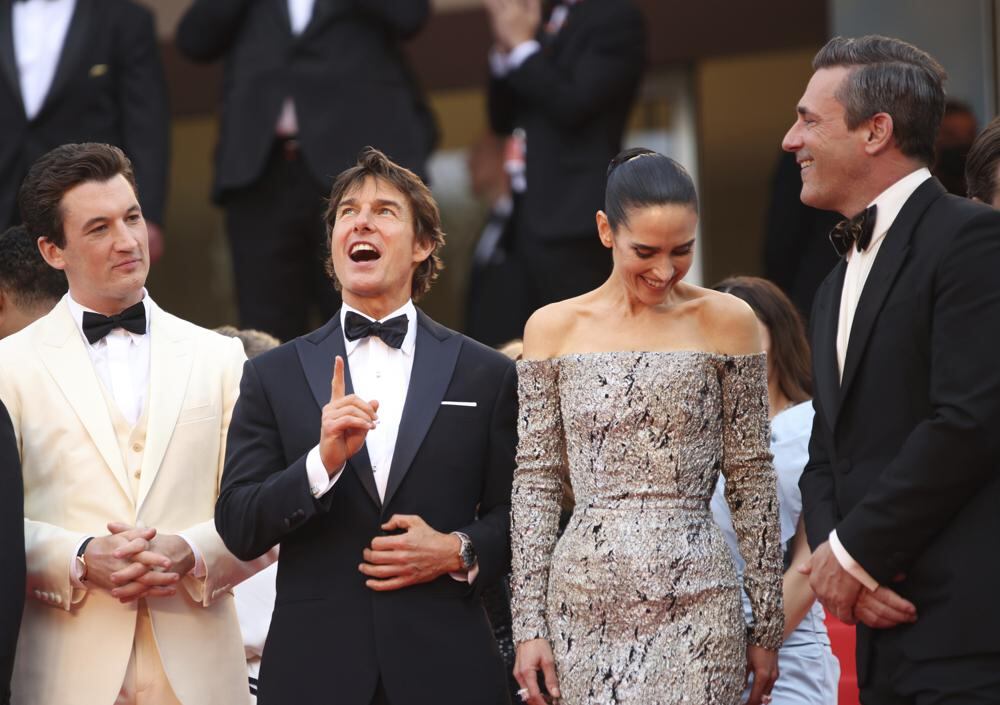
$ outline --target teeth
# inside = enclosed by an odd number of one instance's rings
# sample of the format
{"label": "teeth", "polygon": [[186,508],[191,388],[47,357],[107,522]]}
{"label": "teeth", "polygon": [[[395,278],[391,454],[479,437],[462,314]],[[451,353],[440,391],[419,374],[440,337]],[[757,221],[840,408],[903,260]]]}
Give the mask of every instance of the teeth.
{"label": "teeth", "polygon": [[804,169],[805,168],[813,165],[814,161],[813,159],[808,159],[800,162],[800,168]]}
{"label": "teeth", "polygon": [[356,244],[352,246],[349,254],[353,255],[354,254],[361,251],[365,251],[378,252],[371,244],[361,242]]}

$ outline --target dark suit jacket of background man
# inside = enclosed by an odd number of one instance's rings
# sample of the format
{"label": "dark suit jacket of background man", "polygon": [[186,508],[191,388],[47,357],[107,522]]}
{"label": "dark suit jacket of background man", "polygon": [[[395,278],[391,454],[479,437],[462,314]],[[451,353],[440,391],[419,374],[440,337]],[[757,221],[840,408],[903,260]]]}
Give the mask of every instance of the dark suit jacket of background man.
{"label": "dark suit jacket of background man", "polygon": [[0,666],[0,705],[7,705],[10,697],[10,685],[25,593],[26,575],[23,524],[23,489],[17,442],[6,407],[0,402],[0,562]]}
{"label": "dark suit jacket of background man", "polygon": [[48,150],[65,143],[104,142],[121,147],[133,162],[144,216],[153,223],[163,224],[169,165],[169,115],[167,92],[151,11],[128,0],[77,0],[53,82],[38,114],[30,122],[25,114],[13,44],[12,0],[0,0],[0,135],[0,225],[21,221],[16,207],[16,193],[30,165]]}
{"label": "dark suit jacket of background man", "polygon": [[1000,533],[1000,364],[1000,214],[985,206],[949,195],[933,177],[912,193],[887,234],[864,287],[853,322],[842,383],[838,385],[836,351],[838,315],[846,265],[842,259],[818,290],[812,320],[816,412],[808,462],[800,482],[809,543],[815,550],[835,527],[843,547],[875,580],[894,589],[917,606],[918,621],[875,635],[861,624],[858,628],[859,683],[866,683],[872,638],[895,640],[910,661],[1000,651],[1000,602],[996,598],[1000,564],[986,555]]}
{"label": "dark suit jacket of background man", "polygon": [[[335,692],[338,705],[369,705],[380,677],[391,705],[490,705],[507,703],[506,681],[493,635],[478,594],[483,586],[502,578],[509,563],[509,507],[515,443],[516,375],[513,362],[498,353],[441,326],[420,312],[412,372],[384,501],[381,505],[365,449],[351,458],[335,487],[318,500],[311,497],[305,466],[307,453],[319,442],[320,409],[329,401],[333,359],[346,354],[339,313],[320,329],[247,362],[229,433],[226,463],[215,523],[229,548],[238,556],[255,556],[281,542],[276,605],[264,652],[259,688],[259,704],[327,705]],[[363,551],[392,514],[419,514],[434,530],[467,532],[478,552],[480,572],[473,586],[446,575],[427,583],[383,593],[370,590],[358,569]],[[475,406],[441,405],[442,400],[472,402]],[[352,393],[349,368],[345,368],[346,393]]]}
{"label": "dark suit jacket of background man", "polygon": [[197,62],[225,58],[220,139],[216,154],[215,197],[221,201],[225,191],[249,185],[261,174],[275,140],[275,129],[285,98],[292,97],[296,107],[299,146],[318,183],[329,185],[331,178],[353,164],[363,146],[376,146],[396,162],[426,177],[425,163],[437,140],[434,122],[414,78],[401,55],[400,41],[418,33],[429,16],[429,0],[316,0],[311,20],[299,37],[292,34],[286,0],[195,0],[177,28],[176,42],[182,52]]}
{"label": "dark suit jacket of background man", "polygon": [[526,170],[527,190],[515,210],[517,237],[557,240],[596,238],[595,212],[604,207],[604,193],[608,163],[621,149],[622,137],[645,63],[645,32],[641,13],[627,0],[584,0],[570,7],[565,24],[549,43],[540,32],[542,48],[504,78],[492,78],[489,89],[489,114],[493,130],[508,135],[516,126],[525,130],[527,138]]}

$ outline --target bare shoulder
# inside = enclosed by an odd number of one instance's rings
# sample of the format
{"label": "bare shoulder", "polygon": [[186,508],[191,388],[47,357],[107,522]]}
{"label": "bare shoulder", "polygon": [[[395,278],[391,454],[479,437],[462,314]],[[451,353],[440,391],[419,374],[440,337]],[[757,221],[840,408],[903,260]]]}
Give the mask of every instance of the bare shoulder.
{"label": "bare shoulder", "polygon": [[707,339],[715,351],[728,355],[745,355],[759,353],[763,350],[758,320],[750,306],[742,300],[730,294],[702,289],[701,323]]}
{"label": "bare shoulder", "polygon": [[532,359],[541,360],[557,356],[560,352],[560,343],[572,329],[577,317],[577,307],[572,299],[547,305],[535,311],[525,325],[524,334],[523,359]]}

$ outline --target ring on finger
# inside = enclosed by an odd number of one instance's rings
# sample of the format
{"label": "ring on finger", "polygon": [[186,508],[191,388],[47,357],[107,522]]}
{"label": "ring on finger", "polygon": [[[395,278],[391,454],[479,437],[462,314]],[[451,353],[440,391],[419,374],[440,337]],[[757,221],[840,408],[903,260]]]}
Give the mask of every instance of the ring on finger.
{"label": "ring on finger", "polygon": [[521,688],[516,693],[522,702],[526,702],[528,700],[528,696],[529,692],[527,688]]}

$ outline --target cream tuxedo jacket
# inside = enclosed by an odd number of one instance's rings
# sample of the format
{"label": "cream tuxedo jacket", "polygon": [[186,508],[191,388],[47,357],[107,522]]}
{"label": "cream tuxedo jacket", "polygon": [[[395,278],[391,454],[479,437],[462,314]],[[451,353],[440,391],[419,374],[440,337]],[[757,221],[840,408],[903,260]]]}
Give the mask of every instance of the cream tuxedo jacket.
{"label": "cream tuxedo jacket", "polygon": [[224,705],[249,702],[245,663],[231,587],[270,562],[270,555],[246,564],[228,553],[214,527],[214,508],[222,471],[226,436],[245,358],[241,343],[176,318],[152,304],[150,314],[150,384],[148,392],[148,424],[138,492],[134,498],[104,396],[84,342],[64,298],[52,312],[19,333],[0,342],[0,396],[11,415],[24,471],[27,596],[12,685],[14,705],[113,705],[122,684],[131,652],[137,612],[137,603],[121,604],[101,589],[74,590],[69,575],[74,549],[85,535],[107,535],[106,523],[116,521],[153,527],[164,533],[184,532],[200,551],[208,572],[203,579],[186,576],[175,597],[146,600],[165,671],[178,698],[186,705]]}

